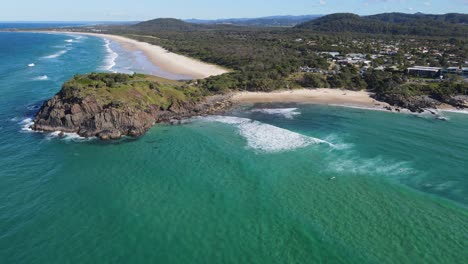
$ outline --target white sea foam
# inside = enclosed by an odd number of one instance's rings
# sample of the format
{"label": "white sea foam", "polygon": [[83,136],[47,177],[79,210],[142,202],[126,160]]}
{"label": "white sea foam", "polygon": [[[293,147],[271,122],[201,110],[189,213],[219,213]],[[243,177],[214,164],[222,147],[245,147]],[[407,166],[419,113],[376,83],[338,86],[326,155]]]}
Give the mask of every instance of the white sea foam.
{"label": "white sea foam", "polygon": [[255,112],[259,112],[267,114],[275,115],[279,115],[284,117],[288,119],[292,119],[295,117],[294,116],[302,114],[297,110],[299,109],[295,108],[275,108],[273,109],[255,109],[250,111]]}
{"label": "white sea foam", "polygon": [[71,49],[63,49],[65,50],[61,50],[53,54],[46,56],[42,57],[45,59],[52,59],[57,58],[63,55],[69,51]]}
{"label": "white sea foam", "polygon": [[34,78],[33,80],[40,81],[47,80],[50,78],[46,75],[42,75],[44,76],[39,76]]}
{"label": "white sea foam", "polygon": [[326,169],[335,172],[345,172],[348,174],[367,175],[378,176],[391,176],[395,178],[403,178],[411,174],[417,173],[414,169],[412,169],[409,162],[394,162],[381,158],[383,157],[377,156],[377,157],[368,159],[360,157],[358,154],[352,151],[350,152],[346,152],[347,154],[343,156],[339,157],[331,157],[327,163],[328,165]]}
{"label": "white sea foam", "polygon": [[468,114],[468,110],[458,110],[448,109],[439,110],[442,112],[457,113],[464,114]]}
{"label": "white sea foam", "polygon": [[66,141],[70,141],[81,142],[91,140],[94,138],[87,138],[79,136],[77,133],[68,133],[59,131],[55,131],[55,132],[50,133],[47,135],[47,139],[51,140],[49,139],[59,138]]}
{"label": "white sea foam", "polygon": [[118,58],[118,54],[114,51],[112,50],[110,46],[111,44],[110,40],[106,39],[105,38],[105,42],[104,46],[106,49],[107,55],[105,59],[105,64],[103,67],[103,69],[108,71],[112,71],[112,69],[116,64],[116,59]]}
{"label": "white sea foam", "polygon": [[28,132],[32,132],[33,130],[32,131],[31,127],[34,123],[32,118],[27,118],[18,123],[22,126],[21,131]]}
{"label": "white sea foam", "polygon": [[28,63],[28,67],[34,67],[36,65],[34,63],[30,63],[29,65]]}
{"label": "white sea foam", "polygon": [[64,40],[66,41],[64,42],[71,43],[75,40],[71,39],[67,39],[68,40]]}
{"label": "white sea foam", "polygon": [[234,125],[238,128],[240,135],[246,139],[248,146],[253,149],[265,152],[283,152],[305,147],[314,144],[328,144],[332,147],[332,144],[323,140],[307,136],[291,131],[271,125],[245,118],[222,116],[210,116],[201,119],[203,120],[213,122],[217,122]]}

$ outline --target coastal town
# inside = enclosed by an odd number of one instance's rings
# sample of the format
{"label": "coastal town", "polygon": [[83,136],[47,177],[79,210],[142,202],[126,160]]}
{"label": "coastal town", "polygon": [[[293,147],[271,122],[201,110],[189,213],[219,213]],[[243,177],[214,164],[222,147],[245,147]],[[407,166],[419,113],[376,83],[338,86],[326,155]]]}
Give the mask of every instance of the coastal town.
{"label": "coastal town", "polygon": [[353,66],[358,69],[361,75],[370,70],[397,72],[401,72],[410,78],[424,79],[434,81],[460,77],[468,81],[468,59],[463,51],[459,50],[454,40],[444,44],[438,44],[428,41],[414,39],[410,39],[405,41],[393,40],[387,41],[379,39],[354,39],[351,41],[342,41],[324,46],[322,42],[299,38],[294,40],[297,43],[304,43],[309,47],[318,47],[316,53],[320,57],[326,60],[329,66],[325,69],[316,67],[311,67],[307,65],[300,67],[300,72],[311,73],[319,73],[327,75],[339,73],[340,69],[345,66]]}

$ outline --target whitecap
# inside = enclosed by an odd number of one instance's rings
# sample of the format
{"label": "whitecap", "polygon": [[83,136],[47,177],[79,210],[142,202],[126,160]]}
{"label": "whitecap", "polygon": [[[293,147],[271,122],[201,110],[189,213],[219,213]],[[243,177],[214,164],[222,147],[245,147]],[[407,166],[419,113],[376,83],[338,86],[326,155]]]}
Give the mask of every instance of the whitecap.
{"label": "whitecap", "polygon": [[302,114],[298,111],[298,108],[275,108],[273,109],[254,109],[250,111],[255,112],[259,112],[272,115],[279,115],[284,117],[288,119],[292,119],[295,117],[294,116]]}
{"label": "whitecap", "polygon": [[22,126],[21,131],[27,132],[31,132],[33,131],[31,127],[34,123],[32,118],[27,118],[18,123]]}
{"label": "whitecap", "polygon": [[391,176],[395,178],[403,178],[408,175],[416,173],[416,171],[411,167],[409,162],[402,161],[400,162],[394,162],[386,160],[379,156],[377,157],[368,159],[360,157],[359,155],[353,152],[348,152],[347,155],[340,157],[330,157],[327,168],[327,170],[340,173],[344,172],[348,174],[366,175],[379,176]]}
{"label": "whitecap", "polygon": [[30,63],[29,65],[28,63],[28,67],[34,67],[36,65],[34,63]]}
{"label": "whitecap", "polygon": [[34,80],[42,81],[43,80],[47,80],[50,78],[46,75],[42,75],[42,76],[35,77]]}
{"label": "whitecap", "polygon": [[69,51],[69,49],[63,49],[65,50],[61,50],[53,54],[46,56],[42,57],[45,59],[52,59],[57,58],[63,55]]}
{"label": "whitecap", "polygon": [[[112,49],[110,46],[111,45],[111,41],[107,39],[104,39],[105,43],[104,46],[106,49],[107,55],[105,59],[105,64],[103,67],[103,69],[108,71],[112,71],[112,69],[116,64],[116,59],[118,58],[118,54],[114,51]],[[115,72],[114,70],[113,72]]]}
{"label": "whitecap", "polygon": [[213,122],[217,122],[234,125],[238,128],[240,135],[246,139],[248,147],[260,151],[273,153],[278,152],[289,151],[300,148],[303,148],[313,144],[322,144],[324,143],[332,146],[332,144],[323,140],[303,135],[298,133],[250,119],[244,118],[225,116],[210,116],[201,119],[203,120]]}
{"label": "whitecap", "polygon": [[64,40],[66,41],[64,42],[71,43],[75,40],[71,39],[67,39],[68,40]]}
{"label": "whitecap", "polygon": [[54,131],[54,132],[49,133],[47,137],[48,140],[52,139],[57,138],[67,141],[71,141],[80,142],[86,141],[94,139],[95,138],[90,138],[82,137],[76,133],[70,133],[58,131]]}
{"label": "whitecap", "polygon": [[34,78],[33,80],[40,81],[47,80],[50,78],[46,75],[42,75],[44,76],[39,76]]}

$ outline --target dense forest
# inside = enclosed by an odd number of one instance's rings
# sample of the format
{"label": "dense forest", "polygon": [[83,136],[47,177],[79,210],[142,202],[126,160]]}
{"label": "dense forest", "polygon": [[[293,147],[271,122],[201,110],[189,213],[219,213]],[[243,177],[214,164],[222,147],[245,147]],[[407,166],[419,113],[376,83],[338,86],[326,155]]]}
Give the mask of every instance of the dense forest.
{"label": "dense forest", "polygon": [[323,15],[304,15],[302,16],[274,16],[255,18],[239,18],[225,19],[207,20],[191,19],[185,20],[186,22],[200,24],[229,24],[241,26],[253,26],[276,27],[291,27],[320,17]]}
{"label": "dense forest", "polygon": [[379,34],[405,35],[428,36],[468,37],[468,15],[464,14],[431,15],[419,14],[415,14],[389,13],[362,17],[354,14],[346,13],[339,13],[326,16],[295,26],[300,29],[307,29],[317,31],[332,32],[349,32]]}

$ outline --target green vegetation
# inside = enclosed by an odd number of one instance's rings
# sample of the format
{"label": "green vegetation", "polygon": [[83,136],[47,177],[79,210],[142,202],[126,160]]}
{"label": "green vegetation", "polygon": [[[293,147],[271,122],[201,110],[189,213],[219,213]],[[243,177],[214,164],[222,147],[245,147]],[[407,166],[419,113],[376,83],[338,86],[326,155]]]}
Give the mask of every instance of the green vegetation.
{"label": "green vegetation", "polygon": [[142,110],[146,110],[150,107],[157,107],[162,110],[168,109],[171,105],[176,104],[180,105],[186,102],[195,102],[202,98],[204,94],[200,89],[182,82],[168,80],[157,77],[139,74],[129,75],[125,74],[103,73],[93,73],[85,75],[77,75],[62,86],[61,94],[65,100],[82,100],[89,96],[96,99],[100,105],[109,106],[118,109],[124,107],[135,107]]}
{"label": "green vegetation", "polygon": [[[417,90],[439,98],[437,90],[446,89],[442,92],[453,95],[464,94],[465,83],[458,78],[444,74],[448,80],[414,79],[407,75],[405,69],[415,65],[436,67],[467,66],[468,42],[466,37],[468,33],[467,15],[460,14],[435,15],[390,13],[364,17],[352,14],[335,14],[319,18],[292,28],[235,26],[231,25],[201,24],[193,24],[175,19],[157,19],[130,26],[118,26],[96,27],[103,32],[117,34],[164,47],[170,51],[199,59],[203,61],[220,65],[233,70],[223,75],[200,80],[192,84],[205,93],[221,93],[233,90],[265,91],[301,87],[320,87],[343,88],[358,90],[367,89],[380,95],[390,92]],[[417,89],[409,84],[419,82]],[[426,86],[433,87],[429,91]]]}
{"label": "green vegetation", "polygon": [[318,31],[335,32],[348,32],[378,34],[406,35],[429,36],[433,36],[466,37],[468,33],[468,27],[465,25],[468,21],[468,15],[462,14],[431,15],[417,14],[413,15],[398,13],[390,13],[361,17],[354,14],[343,13],[341,14],[334,14],[322,17],[318,19],[298,25],[297,28],[302,29],[306,29]]}

